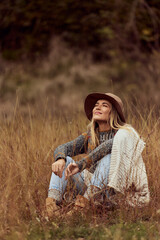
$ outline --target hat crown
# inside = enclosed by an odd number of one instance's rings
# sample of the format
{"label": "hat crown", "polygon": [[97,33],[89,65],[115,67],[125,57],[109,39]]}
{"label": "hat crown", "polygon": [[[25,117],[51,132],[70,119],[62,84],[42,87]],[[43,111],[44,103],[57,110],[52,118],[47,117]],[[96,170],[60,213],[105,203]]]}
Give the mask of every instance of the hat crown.
{"label": "hat crown", "polygon": [[122,112],[124,110],[123,105],[123,103],[121,99],[116,95],[111,93],[105,93],[105,95],[109,96],[116,100],[122,109]]}

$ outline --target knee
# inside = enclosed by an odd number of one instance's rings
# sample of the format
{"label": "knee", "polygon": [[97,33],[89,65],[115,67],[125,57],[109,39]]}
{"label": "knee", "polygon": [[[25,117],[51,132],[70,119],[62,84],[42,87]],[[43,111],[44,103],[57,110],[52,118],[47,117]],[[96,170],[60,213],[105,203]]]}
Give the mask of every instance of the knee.
{"label": "knee", "polygon": [[111,154],[108,154],[102,158],[99,162],[99,165],[103,164],[101,165],[105,164],[103,165],[110,164]]}
{"label": "knee", "polygon": [[66,165],[67,165],[74,162],[74,161],[71,157],[67,156],[66,159]]}

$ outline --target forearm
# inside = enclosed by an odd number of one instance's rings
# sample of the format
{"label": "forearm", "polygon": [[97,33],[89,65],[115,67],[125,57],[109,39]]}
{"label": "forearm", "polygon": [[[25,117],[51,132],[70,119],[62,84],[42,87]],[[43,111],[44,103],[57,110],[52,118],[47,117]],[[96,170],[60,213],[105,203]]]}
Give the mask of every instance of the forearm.
{"label": "forearm", "polygon": [[106,141],[101,144],[96,148],[89,154],[85,157],[80,160],[81,161],[76,162],[78,166],[80,171],[81,171],[86,168],[90,167],[95,164],[102,158],[108,154],[111,153],[113,141],[113,139],[111,139]]}
{"label": "forearm", "polygon": [[67,155],[68,156],[72,157],[77,155],[80,154],[84,153],[85,149],[85,135],[83,134],[81,135],[74,140],[70,142],[64,144],[57,147],[54,153],[54,157],[56,162],[59,159],[66,159]]}

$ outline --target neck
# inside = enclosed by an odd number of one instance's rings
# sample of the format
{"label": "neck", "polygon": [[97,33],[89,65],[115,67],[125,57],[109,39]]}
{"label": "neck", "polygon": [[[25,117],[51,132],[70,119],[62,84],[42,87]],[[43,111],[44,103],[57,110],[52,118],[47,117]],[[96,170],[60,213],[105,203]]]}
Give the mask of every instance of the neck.
{"label": "neck", "polygon": [[109,131],[111,128],[109,124],[105,122],[100,122],[99,124],[98,122],[99,128],[100,133],[101,132],[105,131]]}

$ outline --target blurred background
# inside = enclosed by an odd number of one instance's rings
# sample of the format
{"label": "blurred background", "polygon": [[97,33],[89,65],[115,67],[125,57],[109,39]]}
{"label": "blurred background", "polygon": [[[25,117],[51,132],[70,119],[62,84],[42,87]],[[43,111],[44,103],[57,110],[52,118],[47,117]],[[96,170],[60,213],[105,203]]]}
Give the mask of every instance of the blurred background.
{"label": "blurred background", "polygon": [[91,92],[112,92],[120,96],[126,104],[129,103],[131,110],[137,106],[142,105],[144,110],[152,107],[156,110],[160,105],[160,22],[160,0],[154,0],[79,0],[12,0],[0,0],[0,115],[7,117],[14,112],[15,106],[18,106],[24,114],[27,114],[28,108],[40,111],[45,108],[49,109],[53,113],[58,110],[65,111],[71,113],[76,110],[81,111],[83,107],[83,102],[86,95]]}
{"label": "blurred background", "polygon": [[[111,239],[112,233],[104,226],[105,221],[113,231],[113,239],[158,239],[160,231],[160,183],[159,179],[160,165],[160,82],[160,0],[0,0],[0,164],[1,168],[0,175],[0,239],[13,230],[13,236],[4,239],[49,239],[57,237],[56,239],[69,239],[74,238],[74,230],[78,239],[86,236],[95,230],[95,238],[91,234],[88,239],[98,239],[101,233],[103,240],[107,235]],[[88,122],[83,110],[83,101],[90,92],[113,92],[123,99],[127,115],[127,122],[132,124],[146,143],[146,147],[143,153],[147,171],[151,196],[151,203],[147,208],[129,209],[122,206],[114,212],[106,213],[97,221],[93,212],[93,227],[89,230],[83,230],[90,227],[90,215],[84,226],[84,219],[78,218],[64,224],[59,218],[48,227],[40,220],[45,204],[51,172],[51,165],[54,161],[53,152],[58,145],[73,139],[85,131]],[[103,222],[97,231],[98,222]]]}

